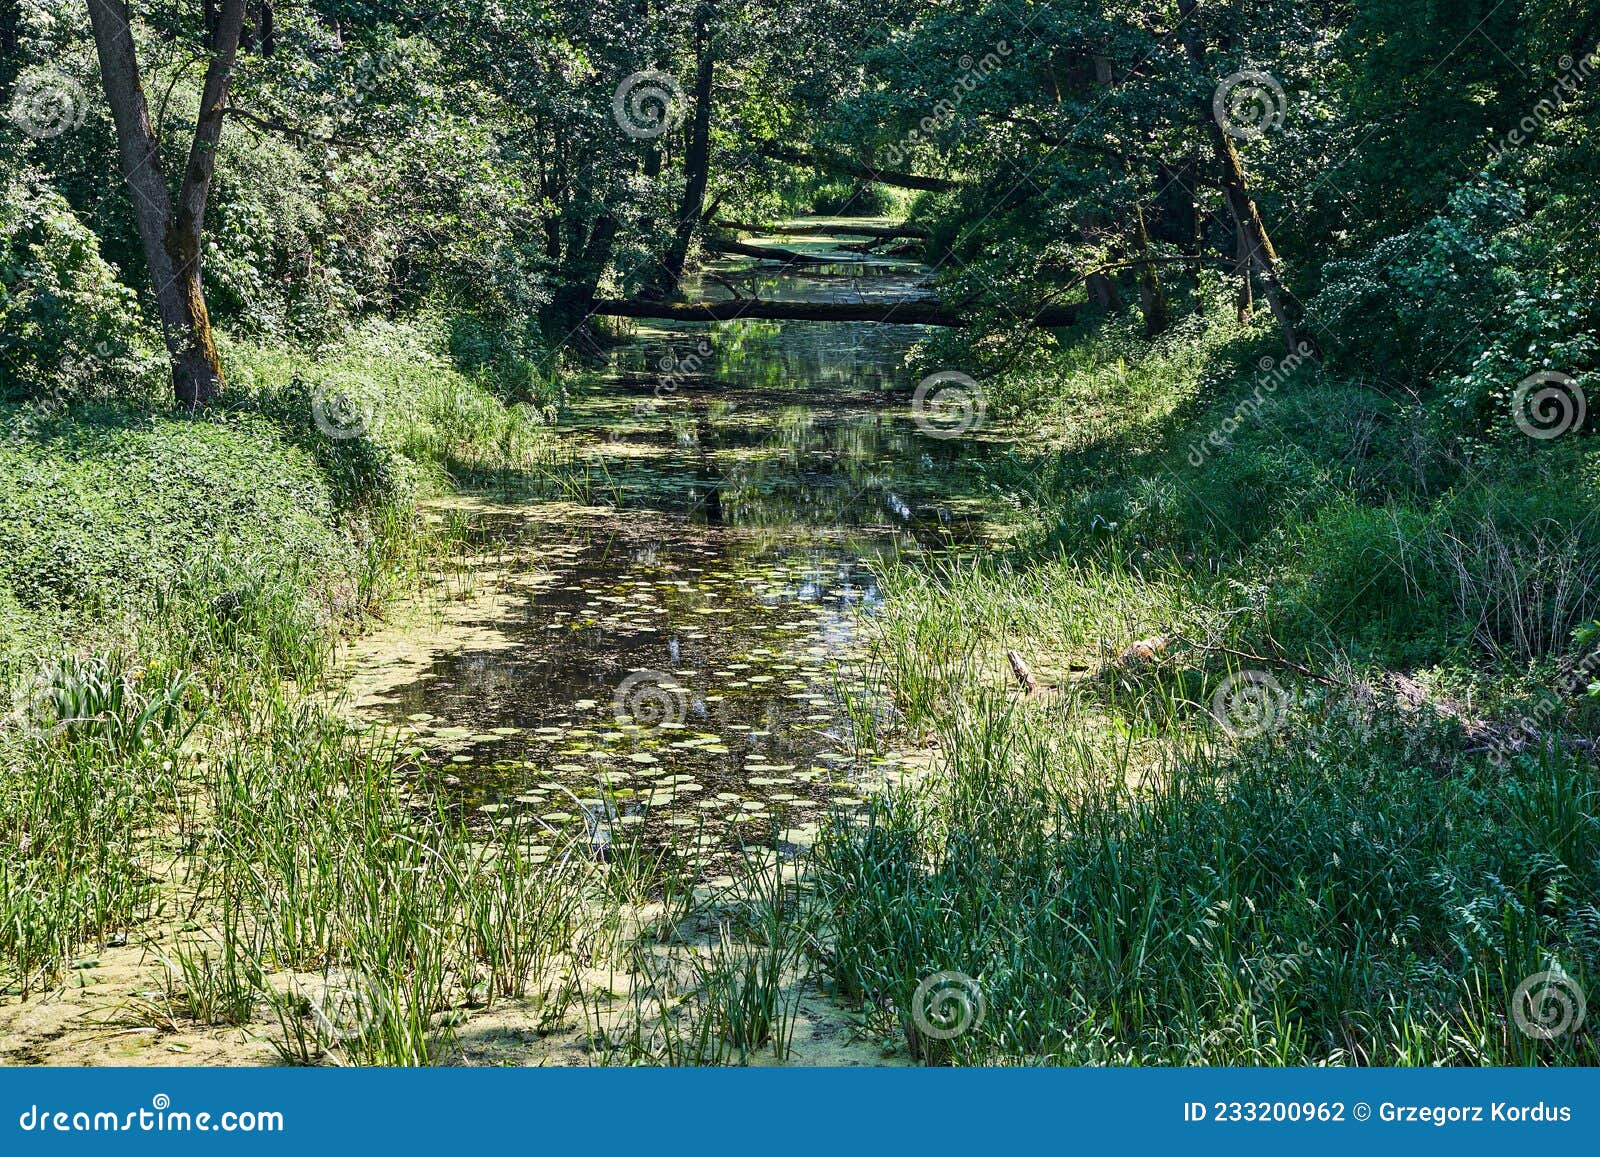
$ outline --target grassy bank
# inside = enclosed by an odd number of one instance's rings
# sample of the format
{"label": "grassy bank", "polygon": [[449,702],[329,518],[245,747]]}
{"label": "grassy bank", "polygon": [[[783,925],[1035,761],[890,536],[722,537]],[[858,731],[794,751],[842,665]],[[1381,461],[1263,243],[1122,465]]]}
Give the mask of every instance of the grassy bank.
{"label": "grassy bank", "polygon": [[[1593,1064],[1600,1056],[1590,1028],[1545,1039],[1516,1025],[1560,1009],[1517,995],[1593,990],[1600,977],[1596,709],[1600,451],[1579,433],[1555,442],[1463,427],[1451,412],[1283,359],[1226,322],[1158,344],[1112,333],[989,383],[992,402],[1047,432],[990,473],[999,509],[1010,510],[1018,545],[1009,555],[888,574],[889,602],[873,623],[870,674],[885,692],[895,742],[931,746],[934,774],[885,796],[862,823],[838,823],[817,856],[833,936],[822,955],[840,987],[928,1060],[979,1063]],[[1015,652],[1035,682],[1031,694],[1018,687],[1007,652]],[[858,740],[883,742],[871,719]]]}
{"label": "grassy bank", "polygon": [[[451,485],[512,477],[536,489],[560,466],[554,439],[530,405],[510,406],[434,352],[427,330],[382,325],[316,357],[242,346],[229,350],[236,378],[227,404],[198,419],[150,406],[10,407],[0,417],[0,644],[8,692],[0,744],[0,990],[22,998],[57,987],[80,956],[135,942],[158,962],[163,987],[137,1002],[136,1018],[244,1025],[272,1011],[282,1058],[312,1061],[337,1045],[349,1059],[411,1063],[433,1056],[443,989],[521,996],[578,895],[560,871],[534,874],[514,832],[487,843],[433,796],[393,744],[350,728],[311,699],[339,644],[400,592],[415,591],[450,548],[449,532],[418,517],[417,499]],[[358,1032],[339,1018],[384,1009]],[[360,991],[346,991],[345,974],[362,977]]]}

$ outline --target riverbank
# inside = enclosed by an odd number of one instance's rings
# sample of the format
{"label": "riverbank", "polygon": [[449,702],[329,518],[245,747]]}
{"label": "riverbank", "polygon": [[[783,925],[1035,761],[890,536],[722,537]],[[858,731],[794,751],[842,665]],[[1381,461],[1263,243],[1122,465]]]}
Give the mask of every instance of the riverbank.
{"label": "riverbank", "polygon": [[1595,1064],[1592,1033],[1532,1033],[1518,1026],[1574,1006],[1600,979],[1597,793],[1597,461],[1591,439],[1473,438],[1447,404],[1422,405],[1278,356],[1225,320],[1160,344],[1113,332],[1077,345],[1043,372],[988,381],[990,408],[1013,407],[1045,431],[988,472],[1022,549],[985,561],[893,570],[869,632],[869,668],[894,709],[898,738],[935,752],[935,774],[881,800],[867,824],[833,830],[817,850],[818,875],[836,937],[828,966],[844,990],[879,1006],[886,1031],[932,975],[953,975],[947,1006],[967,1019],[942,1054],[958,1063],[1001,1063],[1019,1056],[1066,1064]]}

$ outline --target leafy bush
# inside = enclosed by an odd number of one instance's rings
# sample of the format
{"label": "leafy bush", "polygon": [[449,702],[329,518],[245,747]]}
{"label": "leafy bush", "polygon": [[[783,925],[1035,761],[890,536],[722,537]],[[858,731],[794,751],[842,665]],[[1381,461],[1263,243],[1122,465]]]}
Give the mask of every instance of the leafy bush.
{"label": "leafy bush", "polygon": [[[286,443],[273,425],[260,417],[235,414],[212,420],[173,418],[115,409],[42,416],[28,409],[0,409],[0,586],[20,605],[48,616],[62,635],[81,629],[100,635],[117,630],[127,614],[151,611],[161,591],[191,580],[195,568],[239,549],[255,553],[267,569],[321,574],[321,583],[332,584],[348,565],[348,548],[335,527],[335,508],[326,479],[309,454]],[[306,590],[307,599],[327,598],[325,591]]]}
{"label": "leafy bush", "polygon": [[62,197],[25,174],[0,186],[0,401],[36,398],[59,400],[144,395],[157,385],[162,364],[146,341],[135,294],[118,281],[115,271],[101,258],[98,239],[75,215]]}
{"label": "leafy bush", "polygon": [[[1340,338],[1334,353],[1340,362],[1398,383],[1440,387],[1467,424],[1510,431],[1510,403],[1518,383],[1534,371],[1549,370],[1580,376],[1600,364],[1600,341],[1586,277],[1565,251],[1565,240],[1540,227],[1523,194],[1503,180],[1485,175],[1454,190],[1444,210],[1420,227],[1378,243],[1360,257],[1332,262],[1324,271],[1325,285],[1308,307],[1320,325]],[[1473,319],[1483,330],[1464,341],[1463,319]]]}

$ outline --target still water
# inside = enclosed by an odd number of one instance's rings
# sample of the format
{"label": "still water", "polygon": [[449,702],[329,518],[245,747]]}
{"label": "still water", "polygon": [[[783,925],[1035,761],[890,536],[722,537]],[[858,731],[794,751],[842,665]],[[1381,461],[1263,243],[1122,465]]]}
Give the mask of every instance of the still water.
{"label": "still water", "polygon": [[[744,844],[804,845],[830,807],[852,807],[897,774],[895,760],[871,757],[851,738],[850,705],[871,718],[856,642],[860,618],[879,600],[875,567],[968,540],[982,445],[933,436],[913,420],[906,353],[925,331],[884,324],[751,321],[708,326],[646,323],[570,401],[560,431],[600,481],[597,503],[497,506],[479,518],[480,547],[496,557],[510,596],[478,625],[494,633],[495,646],[454,648],[375,705],[444,771],[465,804],[496,820],[538,815],[555,848],[577,835],[598,850],[624,841],[679,850],[713,866]],[[820,300],[915,293],[920,271],[912,265],[840,263],[797,273],[729,268],[718,272],[715,290]]]}

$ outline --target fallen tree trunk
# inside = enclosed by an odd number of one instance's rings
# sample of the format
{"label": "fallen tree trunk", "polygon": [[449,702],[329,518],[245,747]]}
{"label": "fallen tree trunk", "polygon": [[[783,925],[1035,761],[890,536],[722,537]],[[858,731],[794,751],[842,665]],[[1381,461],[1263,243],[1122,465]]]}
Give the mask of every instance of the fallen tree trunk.
{"label": "fallen tree trunk", "polygon": [[[859,322],[954,327],[966,327],[968,320],[947,304],[934,299],[903,299],[898,301],[810,302],[745,299],[686,303],[633,300],[598,300],[593,303],[592,312],[597,315],[702,322],[753,319],[810,321]],[[1049,306],[1034,315],[1032,324],[1046,328],[1073,325],[1078,318],[1076,306]]]}
{"label": "fallen tree trunk", "polygon": [[804,253],[779,247],[753,245],[714,238],[705,238],[702,243],[704,247],[715,252],[768,260],[789,264],[833,264],[862,260],[858,257],[836,256],[822,256]]}
{"label": "fallen tree trunk", "polygon": [[809,153],[802,150],[780,145],[770,144],[760,147],[760,153],[770,159],[893,186],[929,191],[950,191],[960,187],[957,182],[946,179],[881,169],[832,153]]}
{"label": "fallen tree trunk", "polygon": [[725,230],[759,235],[832,236],[856,236],[883,239],[915,238],[924,240],[930,236],[928,230],[917,226],[906,225],[892,226],[878,226],[847,224],[808,224],[789,225],[728,222],[718,221],[717,226]]}

